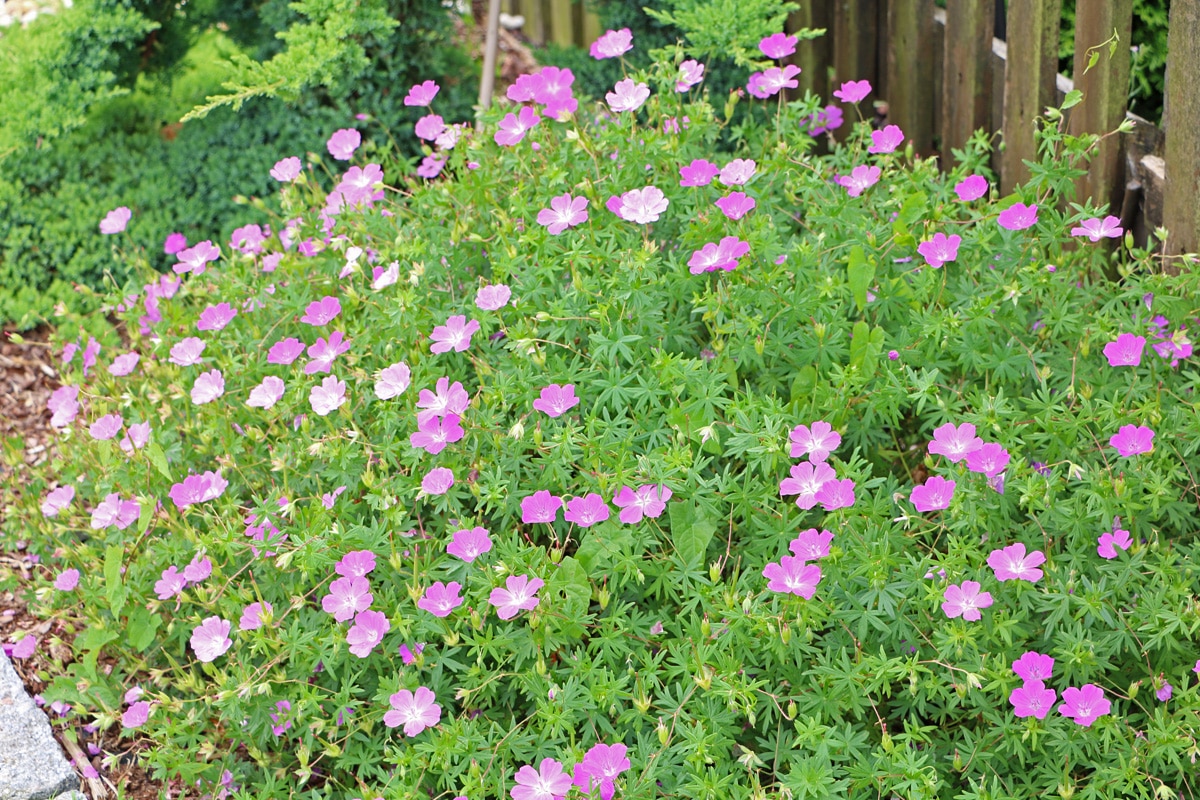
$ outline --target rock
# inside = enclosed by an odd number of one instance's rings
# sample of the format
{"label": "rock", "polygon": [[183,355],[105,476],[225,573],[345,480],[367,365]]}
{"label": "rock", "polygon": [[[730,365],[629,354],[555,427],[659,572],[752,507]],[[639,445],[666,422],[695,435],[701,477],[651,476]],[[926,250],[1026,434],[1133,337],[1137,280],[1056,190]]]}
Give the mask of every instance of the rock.
{"label": "rock", "polygon": [[[54,737],[47,717],[33,702],[4,652],[0,648],[0,800],[48,800],[79,789],[79,780]],[[69,794],[63,800],[72,798]]]}

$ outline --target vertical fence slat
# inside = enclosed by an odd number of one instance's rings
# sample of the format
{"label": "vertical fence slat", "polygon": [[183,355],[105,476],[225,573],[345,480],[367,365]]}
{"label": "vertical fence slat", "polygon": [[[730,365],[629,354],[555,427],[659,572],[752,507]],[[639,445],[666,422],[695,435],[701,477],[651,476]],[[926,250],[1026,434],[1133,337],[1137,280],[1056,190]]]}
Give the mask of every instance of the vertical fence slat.
{"label": "vertical fence slat", "polygon": [[[873,92],[860,102],[859,107],[869,119],[871,112],[871,104],[879,89],[879,67],[877,59],[879,5],[878,0],[835,0],[832,31],[834,74],[835,85],[852,80],[868,80],[874,88]],[[852,126],[848,124],[838,130],[837,135],[841,138],[845,138]],[[848,113],[847,119],[854,119]]]}
{"label": "vertical fence slat", "polygon": [[569,46],[574,43],[573,17],[571,4],[571,0],[550,0],[550,6],[548,10],[548,28],[549,38],[555,43],[561,46]]}
{"label": "vertical fence slat", "polygon": [[951,149],[961,149],[976,130],[982,128],[991,130],[993,75],[992,71],[995,0],[949,0],[947,5],[942,92],[942,122],[940,130],[942,141],[942,165],[946,170],[952,166]]}
{"label": "vertical fence slat", "polygon": [[899,126],[913,143],[915,152],[926,157],[932,150],[933,128],[933,0],[891,0],[888,4],[888,35],[887,80],[888,122]]}
{"label": "vertical fence slat", "polygon": [[1062,0],[1008,0],[1007,26],[1008,46],[1005,81],[1003,135],[1005,150],[1001,157],[1001,191],[1007,195],[1015,186],[1028,180],[1029,173],[1022,160],[1036,160],[1034,120],[1046,106],[1053,104],[1057,69],[1058,28]]}
{"label": "vertical fence slat", "polygon": [[[1074,88],[1084,93],[1083,102],[1070,111],[1069,130],[1076,135],[1084,133],[1106,134],[1116,128],[1125,117],[1130,71],[1130,41],[1132,21],[1132,0],[1101,0],[1079,4],[1076,17],[1074,71]],[[1106,203],[1118,212],[1124,191],[1124,172],[1123,140],[1119,135],[1103,140],[1089,165],[1088,173],[1076,182],[1076,200],[1082,204],[1089,197],[1098,203]],[[1087,71],[1088,49],[1096,47],[1113,35],[1114,29],[1121,40],[1111,59],[1107,48],[1102,48],[1099,60],[1092,69]]]}
{"label": "vertical fence slat", "polygon": [[604,33],[599,16],[593,11],[584,6],[585,10],[583,21],[583,30],[584,40],[581,44],[582,47],[586,48],[601,35]]}
{"label": "vertical fence slat", "polygon": [[[828,68],[831,58],[830,36],[828,34],[817,39],[799,42],[791,63],[801,68],[797,96],[802,97],[805,91],[811,91],[830,102],[830,90],[828,78]],[[802,5],[801,9],[789,15],[785,29],[790,33],[803,28],[824,28],[828,30],[831,26],[830,3],[825,0],[811,0]]]}
{"label": "vertical fence slat", "polygon": [[1165,166],[1166,180],[1163,209],[1163,223],[1170,233],[1166,249],[1169,254],[1200,252],[1200,129],[1200,43],[1200,3],[1195,0],[1176,0],[1170,11],[1167,73],[1163,124],[1166,129]]}

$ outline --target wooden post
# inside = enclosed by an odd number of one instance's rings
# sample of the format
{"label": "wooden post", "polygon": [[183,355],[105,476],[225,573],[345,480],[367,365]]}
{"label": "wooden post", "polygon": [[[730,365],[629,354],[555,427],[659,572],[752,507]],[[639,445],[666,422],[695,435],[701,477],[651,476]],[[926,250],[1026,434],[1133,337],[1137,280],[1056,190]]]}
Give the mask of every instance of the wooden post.
{"label": "wooden post", "polygon": [[[1114,130],[1125,117],[1130,71],[1130,43],[1133,0],[1083,0],[1077,5],[1076,18],[1074,68],[1074,88],[1083,92],[1083,102],[1070,111],[1069,130],[1074,136],[1086,133],[1105,134]],[[1123,142],[1119,135],[1104,140],[1090,162],[1087,174],[1076,181],[1076,200],[1082,204],[1088,198],[1119,211],[1125,188]],[[1107,47],[1100,48],[1100,56],[1094,67],[1088,70],[1089,48],[1096,48],[1112,36],[1115,30],[1120,41],[1111,59]]]}
{"label": "wooden post", "polygon": [[574,33],[571,0],[551,0],[548,16],[549,20],[550,38],[557,44],[563,46],[571,46],[574,42]]}
{"label": "wooden post", "polygon": [[[492,101],[497,60],[498,44],[499,18],[501,7],[501,0],[489,0],[484,59],[481,76],[479,103],[481,112],[489,109]],[[482,114],[477,121],[477,128],[482,129]]]}
{"label": "wooden post", "polygon": [[1008,0],[1007,27],[1008,43],[1005,82],[1003,136],[1005,149],[1001,156],[1001,192],[1007,195],[1017,185],[1028,181],[1029,173],[1022,160],[1037,160],[1033,121],[1042,114],[1044,108],[1054,104],[1055,78],[1057,71],[1058,30],[1062,0]]}
{"label": "wooden post", "polygon": [[[872,115],[872,102],[878,92],[880,75],[877,59],[879,0],[834,0],[832,37],[834,74],[833,86],[839,86],[842,82],[867,79],[871,84],[874,90],[857,105],[865,117],[869,119]],[[836,135],[843,140],[848,134],[856,118],[852,110],[847,109],[846,119],[848,123],[838,130]]]}
{"label": "wooden post", "polygon": [[995,0],[948,0],[946,17],[941,110],[942,164],[944,169],[951,168],[951,149],[962,149],[977,128],[989,129],[992,106],[992,41],[994,33]]}
{"label": "wooden post", "polygon": [[933,128],[933,5],[932,0],[891,0],[888,4],[888,34],[887,79],[888,122],[899,126],[912,142],[917,155],[928,156],[932,150]]}
{"label": "wooden post", "polygon": [[1170,233],[1166,246],[1167,254],[1193,253],[1200,252],[1200,132],[1200,35],[1200,0],[1175,0],[1170,11],[1167,72],[1163,123],[1166,130],[1165,165],[1166,182],[1163,206],[1163,223]]}
{"label": "wooden post", "polygon": [[797,51],[789,62],[801,68],[796,96],[803,97],[805,91],[811,91],[828,101],[832,102],[828,77],[828,68],[831,61],[831,38],[828,32],[831,25],[831,3],[811,0],[802,4],[801,9],[789,15],[786,25],[787,33],[806,28],[813,29],[823,28],[827,30],[825,35],[812,40],[800,41],[797,46]]}

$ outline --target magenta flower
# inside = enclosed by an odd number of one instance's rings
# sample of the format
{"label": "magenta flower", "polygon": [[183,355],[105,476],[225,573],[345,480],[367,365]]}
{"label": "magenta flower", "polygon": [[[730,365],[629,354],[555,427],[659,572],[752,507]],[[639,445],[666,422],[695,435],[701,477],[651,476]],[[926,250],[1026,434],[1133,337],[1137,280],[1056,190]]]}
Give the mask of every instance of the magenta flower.
{"label": "magenta flower", "polygon": [[703,80],[705,66],[693,59],[689,59],[680,64],[679,70],[675,86],[677,92],[686,92]]}
{"label": "magenta flower", "polygon": [[801,121],[801,126],[811,125],[808,130],[809,135],[815,137],[826,132],[831,132],[840,128],[844,121],[843,111],[838,107],[833,105],[829,105],[818,111],[810,118],[806,118]]}
{"label": "magenta flower", "polygon": [[359,658],[366,658],[383,637],[390,628],[390,623],[384,613],[376,611],[365,610],[360,612],[356,615],[354,624],[347,633],[348,651]]}
{"label": "magenta flower", "polygon": [[336,160],[345,161],[349,160],[361,143],[361,135],[356,129],[339,129],[327,140],[327,150]]}
{"label": "magenta flower", "polygon": [[423,651],[425,646],[422,642],[414,646],[415,652],[409,648],[407,644],[401,644],[398,650],[404,665],[410,665],[416,662],[416,657]]}
{"label": "magenta flower", "polygon": [[429,337],[433,340],[431,351],[436,354],[443,353],[453,350],[457,352],[465,351],[470,346],[472,335],[480,329],[480,323],[474,320],[467,321],[464,315],[450,316],[445,325],[436,326]]}
{"label": "magenta flower", "polygon": [[489,603],[497,608],[497,614],[503,621],[514,617],[522,610],[532,610],[538,605],[539,599],[535,594],[545,583],[539,578],[530,578],[526,575],[510,576],[506,579],[506,588],[494,588],[489,596]]}
{"label": "magenta flower", "polygon": [[220,249],[209,240],[205,240],[187,249],[181,251],[176,254],[178,261],[173,267],[173,271],[177,274],[182,274],[190,272],[197,275],[202,274],[206,271],[208,263],[216,260],[220,255]]}
{"label": "magenta flower", "polygon": [[1013,662],[1012,667],[1014,673],[1027,682],[1049,680],[1052,676],[1055,661],[1051,656],[1027,650],[1020,658]]}
{"label": "magenta flower", "polygon": [[177,508],[181,509],[193,504],[210,501],[218,498],[222,495],[229,484],[218,471],[207,471],[200,475],[189,475],[182,482],[174,484],[168,494],[175,504]]}
{"label": "magenta flower", "polygon": [[901,129],[895,125],[888,125],[882,130],[878,130],[871,133],[872,144],[868,149],[868,153],[879,154],[892,153],[904,140],[904,135]]}
{"label": "magenta flower", "polygon": [[980,447],[971,451],[966,454],[966,463],[969,470],[973,472],[981,473],[993,478],[1005,469],[1010,460],[1010,453],[997,443],[985,443]]}
{"label": "magenta flower", "polygon": [[1034,551],[1027,554],[1025,545],[1021,543],[1016,543],[1007,547],[991,551],[987,561],[988,565],[994,570],[996,579],[1002,582],[1013,580],[1023,580],[1033,583],[1038,581],[1043,575],[1043,571],[1036,568],[1046,561],[1045,555],[1040,551]]}
{"label": "magenta flower", "polygon": [[415,737],[427,728],[437,725],[441,717],[441,708],[435,701],[435,694],[429,689],[421,685],[415,692],[403,689],[389,697],[389,704],[391,708],[383,717],[384,723],[389,729],[402,726],[406,736]]}
{"label": "magenta flower", "polygon": [[756,207],[756,200],[741,192],[735,192],[716,201],[715,204],[728,219],[739,220]]}
{"label": "magenta flower", "polygon": [[272,345],[268,352],[268,363],[280,365],[290,365],[305,351],[305,345],[298,339],[290,337],[279,341]]}
{"label": "magenta flower", "polygon": [[463,429],[459,424],[460,418],[456,415],[451,414],[441,418],[434,416],[428,416],[419,422],[419,429],[410,435],[410,443],[413,448],[425,449],[428,453],[435,455],[441,452],[447,445],[461,440],[465,434]]}
{"label": "magenta flower", "polygon": [[618,215],[624,219],[639,224],[646,224],[656,222],[669,205],[669,201],[661,190],[654,186],[648,186],[641,189],[637,189],[626,192],[620,196]]}
{"label": "magenta flower", "polygon": [[813,527],[802,532],[793,540],[789,544],[789,550],[796,557],[806,562],[818,560],[829,555],[833,534],[827,530],[819,531]]}
{"label": "magenta flower", "polygon": [[527,133],[541,121],[541,116],[536,110],[529,106],[521,107],[519,114],[508,113],[499,124],[499,129],[494,135],[495,142],[502,146],[511,147],[522,141]]}
{"label": "magenta flower", "polygon": [[292,706],[290,702],[286,700],[278,700],[275,705],[276,711],[269,714],[270,719],[274,723],[271,727],[272,734],[277,737],[281,735],[292,727],[293,722],[290,714]]}
{"label": "magenta flower", "polygon": [[[481,287],[476,294],[475,305],[483,310],[494,311],[499,309],[508,304],[512,294],[510,287],[504,284],[495,284]],[[584,206],[588,202],[584,198]],[[586,219],[586,211],[583,218]]]}
{"label": "magenta flower", "polygon": [[432,102],[438,93],[440,88],[437,83],[432,80],[427,80],[422,83],[413,85],[403,101],[405,106],[430,106]]}
{"label": "magenta flower", "polygon": [[944,455],[954,464],[966,458],[969,453],[982,448],[983,440],[975,435],[976,429],[973,424],[966,423],[956,426],[952,423],[945,423],[934,430],[934,439],[928,444],[928,453]]}
{"label": "magenta flower", "polygon": [[441,171],[445,164],[445,160],[437,155],[430,155],[424,157],[416,172],[419,177],[427,179],[435,178]]}
{"label": "magenta flower", "polygon": [[45,517],[54,517],[71,503],[75,495],[75,487],[68,485],[64,485],[57,488],[48,493],[44,499],[40,507],[42,512]]}
{"label": "magenta flower", "polygon": [[386,267],[373,267],[373,277],[372,286],[373,290],[378,291],[395,284],[398,280],[399,276],[399,262],[393,261]]}
{"label": "magenta flower", "polygon": [[961,616],[965,621],[977,621],[981,619],[980,609],[989,607],[994,603],[990,593],[980,591],[981,585],[977,582],[968,580],[959,585],[951,584],[945,589],[942,609],[948,618],[956,618]]}
{"label": "magenta flower", "polygon": [[353,207],[370,206],[376,200],[383,199],[383,193],[380,187],[384,179],[383,171],[378,164],[368,164],[364,169],[354,165],[348,169],[335,190],[340,193],[345,204]]}
{"label": "magenta flower", "polygon": [[94,440],[108,440],[114,438],[121,430],[123,426],[123,417],[119,414],[109,414],[99,419],[89,427],[89,433]]}
{"label": "magenta flower", "polygon": [[276,163],[270,171],[271,177],[280,182],[285,183],[294,181],[299,175],[302,169],[302,165],[301,160],[297,157],[293,156],[282,159]]}
{"label": "magenta flower", "polygon": [[310,404],[314,412],[321,416],[326,416],[346,402],[346,385],[344,381],[339,381],[336,377],[331,375],[324,378],[321,385],[312,387],[310,394]]}
{"label": "magenta flower", "polygon": [[29,658],[36,652],[36,647],[38,643],[38,639],[35,635],[29,634],[23,637],[13,648],[11,652],[11,657],[20,659]]}
{"label": "magenta flower", "polygon": [[1111,707],[1110,701],[1106,699],[1102,688],[1090,683],[1080,687],[1068,687],[1063,693],[1063,702],[1058,709],[1062,715],[1073,719],[1078,725],[1089,727],[1097,719],[1110,713]]}
{"label": "magenta flower", "polygon": [[783,67],[772,67],[762,72],[752,75],[748,84],[748,89],[753,95],[762,99],[776,95],[785,88],[793,89],[798,87],[798,82],[795,78],[801,72],[801,68],[791,65],[787,65]]}
{"label": "magenta flower", "polygon": [[585,528],[609,519],[610,511],[602,496],[596,493],[590,493],[583,497],[574,497],[566,503],[566,509],[564,513],[564,519]]}
{"label": "magenta flower", "polygon": [[171,348],[168,361],[182,367],[195,365],[200,363],[202,354],[206,346],[204,341],[196,337],[187,337],[176,344]]}
{"label": "magenta flower", "polygon": [[854,492],[855,484],[852,479],[833,479],[823,483],[814,496],[815,502],[821,505],[826,512],[853,506],[856,498]]}
{"label": "magenta flower", "polygon": [[576,765],[573,771],[573,784],[587,796],[591,796],[593,790],[599,789],[601,800],[611,800],[615,792],[614,780],[623,772],[627,771],[632,765],[626,755],[627,749],[624,744],[609,745],[598,743],[587,751],[582,761]]}
{"label": "magenta flower", "polygon": [[322,598],[322,608],[340,622],[348,620],[356,614],[369,608],[373,599],[368,580],[364,577],[355,576],[336,579],[330,585],[328,593]]}
{"label": "magenta flower", "polygon": [[704,186],[709,184],[721,171],[717,165],[703,159],[695,159],[689,165],[680,167],[680,186]]}
{"label": "magenta flower", "polygon": [[131,454],[136,450],[140,450],[148,443],[150,435],[150,423],[147,422],[129,425],[124,436],[119,444],[121,450],[127,454]]}
{"label": "magenta flower", "polygon": [[214,306],[208,306],[201,314],[198,320],[197,327],[200,331],[220,331],[239,313],[227,303],[223,302]]}
{"label": "magenta flower", "polygon": [[482,527],[473,527],[475,528],[458,530],[453,535],[451,543],[447,545],[446,552],[457,557],[468,563],[472,562],[480,555],[492,550],[492,542],[486,529]]}
{"label": "magenta flower", "polygon": [[876,166],[859,165],[854,168],[849,176],[839,176],[836,182],[847,189],[849,196],[858,197],[868,188],[878,182],[882,170]]}
{"label": "magenta flower", "polygon": [[645,484],[634,490],[627,486],[623,486],[613,499],[613,504],[620,508],[619,519],[625,524],[635,524],[645,517],[657,518],[665,511],[667,503],[672,496],[672,490],[661,484]]}
{"label": "magenta flower", "polygon": [[323,326],[338,316],[341,310],[341,303],[336,297],[327,296],[309,304],[299,322],[314,326]]}
{"label": "magenta flower", "polygon": [[961,237],[957,235],[947,236],[940,232],[934,235],[932,239],[921,242],[918,247],[919,254],[923,256],[931,268],[941,268],[944,263],[956,260],[959,246],[961,242]]}
{"label": "magenta flower", "polygon": [[1027,206],[1021,203],[1014,203],[1013,205],[1001,212],[998,218],[998,224],[1003,228],[1013,231],[1023,230],[1033,226],[1037,221],[1037,204]]}
{"label": "magenta flower", "polygon": [[202,662],[211,662],[226,652],[233,645],[229,635],[231,628],[231,622],[216,616],[205,618],[202,623],[193,630],[190,639],[190,644],[198,659]]}
{"label": "magenta flower", "polygon": [[128,207],[122,206],[108,212],[99,225],[100,233],[107,235],[116,234],[124,231],[131,217],[131,211]]}
{"label": "magenta flower", "polygon": [[186,586],[186,580],[182,573],[179,573],[175,566],[171,565],[161,573],[161,577],[155,584],[154,588],[158,599],[163,600],[170,599],[180,594]]}
{"label": "magenta flower", "polygon": [[804,510],[809,510],[818,503],[817,495],[825,483],[836,480],[836,474],[832,467],[823,462],[812,463],[808,461],[792,466],[789,477],[780,482],[780,496],[798,495],[795,505]]}
{"label": "magenta flower", "polygon": [[72,591],[77,587],[80,579],[80,573],[78,569],[71,568],[64,571],[57,576],[53,584],[54,588],[58,591]]}
{"label": "magenta flower", "polygon": [[167,236],[164,242],[163,250],[164,254],[173,255],[179,252],[187,247],[187,240],[185,235],[176,231]]}
{"label": "magenta flower", "polygon": [[424,594],[417,602],[418,607],[438,617],[447,617],[452,610],[462,605],[464,601],[459,595],[461,584],[457,582],[452,582],[448,585],[438,580],[427,588]]}
{"label": "magenta flower", "polygon": [[334,507],[338,497],[346,491],[348,487],[346,485],[342,485],[335,488],[333,492],[323,493],[321,500],[323,507],[328,510],[332,510]]}
{"label": "magenta flower", "polygon": [[443,495],[451,488],[454,482],[453,472],[449,468],[439,467],[431,470],[422,480],[422,491],[429,495]]}
{"label": "magenta flower", "polygon": [[1104,354],[1107,358],[1110,366],[1114,367],[1123,366],[1139,366],[1142,354],[1147,339],[1144,337],[1129,333],[1122,333],[1113,341],[1106,344],[1103,349]]}
{"label": "magenta flower", "polygon": [[273,606],[268,602],[254,602],[245,607],[239,621],[239,630],[243,631],[260,629],[265,623],[264,616],[269,618],[273,611]]}
{"label": "magenta flower", "polygon": [[244,254],[257,254],[263,251],[263,243],[270,234],[269,228],[264,230],[255,224],[249,224],[242,227],[235,229],[231,235],[231,247]]}
{"label": "magenta flower", "polygon": [[137,728],[144,724],[148,721],[149,713],[151,707],[149,701],[136,701],[129,706],[122,714],[122,727],[130,729]]}
{"label": "magenta flower", "polygon": [[690,274],[698,274],[720,270],[733,271],[739,266],[739,259],[747,254],[750,248],[749,243],[741,240],[735,236],[722,237],[720,243],[708,243],[699,250],[694,251],[688,262]]}
{"label": "magenta flower", "polygon": [[771,562],[765,566],[762,575],[768,579],[768,590],[780,593],[791,593],[810,600],[814,594],[821,577],[821,570],[818,565],[806,563],[803,559],[793,556],[783,556],[779,563]]}
{"label": "magenta flower", "polygon": [[569,192],[551,199],[550,208],[540,210],[537,216],[538,224],[545,226],[551,235],[558,235],[569,227],[573,227],[582,223],[588,219],[587,207],[589,200],[583,196],[572,198]]}
{"label": "magenta flower", "polygon": [[131,373],[138,363],[140,359],[139,353],[131,352],[114,358],[108,369],[109,373],[115,377],[124,377]]}
{"label": "magenta flower", "polygon": [[282,397],[285,391],[284,381],[274,376],[267,376],[261,383],[253,388],[246,403],[247,406],[268,409],[274,406]]}
{"label": "magenta flower", "polygon": [[1111,437],[1109,441],[1110,445],[1115,448],[1121,457],[1128,457],[1152,451],[1155,434],[1151,429],[1145,426],[1124,425],[1120,428],[1119,432]]}
{"label": "magenta flower", "polygon": [[1043,720],[1053,706],[1058,694],[1052,689],[1048,689],[1041,680],[1032,680],[1013,690],[1009,699],[1014,709],[1014,715],[1020,718],[1032,716]]}
{"label": "magenta flower", "polygon": [[211,576],[213,567],[211,560],[207,557],[201,558],[198,553],[183,571],[183,576],[188,583],[196,584],[202,582]]}
{"label": "magenta flower", "polygon": [[340,331],[333,331],[327,339],[319,338],[307,348],[307,353],[311,360],[304,366],[304,372],[307,376],[323,372],[327,373],[331,371],[332,364],[338,355],[347,352],[350,348],[350,343],[344,339],[344,334]]}
{"label": "magenta flower", "polygon": [[1106,559],[1115,559],[1118,555],[1117,548],[1126,552],[1132,544],[1129,532],[1123,529],[1116,528],[1111,532],[1107,532],[1099,536],[1097,551],[1100,556]]}
{"label": "magenta flower", "polygon": [[553,418],[559,417],[580,403],[580,398],[576,397],[574,384],[561,385],[557,384],[551,384],[541,390],[539,397],[533,401],[532,405],[535,410],[541,411]]}
{"label": "magenta flower", "polygon": [[522,515],[522,521],[527,524],[546,523],[554,523],[558,510],[562,507],[563,501],[561,497],[555,496],[545,490],[540,490],[531,495],[526,497],[521,501]]}
{"label": "magenta flower", "polygon": [[840,88],[832,93],[834,97],[845,103],[854,104],[859,102],[864,99],[870,94],[872,87],[868,80],[860,80],[858,81],[850,81],[842,83]]}
{"label": "magenta flower", "polygon": [[760,51],[769,58],[778,60],[794,54],[798,40],[798,36],[781,33],[775,33],[761,40],[759,44]]}
{"label": "magenta flower", "polygon": [[629,28],[624,28],[620,30],[609,30],[592,43],[589,49],[590,55],[595,59],[599,60],[618,57],[632,49],[632,35]]}
{"label": "magenta flower", "polygon": [[914,486],[910,496],[910,500],[919,512],[924,512],[940,510],[948,508],[953,497],[956,486],[956,482],[947,480],[939,476],[931,476],[925,483]]}
{"label": "magenta flower", "polygon": [[955,186],[955,191],[960,201],[965,202],[969,202],[977,199],[985,195],[989,189],[989,184],[987,180],[981,176],[977,175],[972,175],[965,178]]}
{"label": "magenta flower", "polygon": [[1087,236],[1093,242],[1097,242],[1104,238],[1118,238],[1122,236],[1124,231],[1120,224],[1120,220],[1117,216],[1108,215],[1102,220],[1095,218],[1084,220],[1079,226],[1072,228],[1071,233],[1073,237]]}
{"label": "magenta flower", "polygon": [[435,386],[436,392],[431,392],[425,388],[420,391],[416,408],[424,409],[418,413],[418,423],[429,417],[451,414],[462,416],[468,407],[470,399],[461,382],[456,381],[451,385],[447,377],[442,377],[437,381]]}
{"label": "magenta flower", "polygon": [[650,92],[649,87],[643,83],[637,83],[633,79],[627,78],[616,83],[613,92],[606,93],[606,100],[611,110],[615,113],[621,113],[635,111],[646,101]]}
{"label": "magenta flower", "polygon": [[360,550],[346,553],[335,565],[335,572],[345,577],[364,577],[374,570],[376,563],[376,557],[374,552],[370,550]]}
{"label": "magenta flower", "polygon": [[382,369],[374,386],[374,390],[377,397],[382,400],[391,399],[400,395],[408,388],[411,382],[411,369],[403,362],[399,362]]}
{"label": "magenta flower", "polygon": [[1162,685],[1155,690],[1155,697],[1161,702],[1165,702],[1169,701],[1173,694],[1173,688],[1171,684],[1165,681]]}
{"label": "magenta flower", "polygon": [[828,457],[841,443],[841,435],[833,430],[830,424],[822,420],[818,420],[809,425],[797,425],[790,433],[791,447],[790,454],[793,458],[807,456],[811,462],[824,462]]}
{"label": "magenta flower", "polygon": [[719,171],[717,179],[721,184],[729,186],[746,184],[755,174],[757,165],[755,161],[750,159],[734,159]]}

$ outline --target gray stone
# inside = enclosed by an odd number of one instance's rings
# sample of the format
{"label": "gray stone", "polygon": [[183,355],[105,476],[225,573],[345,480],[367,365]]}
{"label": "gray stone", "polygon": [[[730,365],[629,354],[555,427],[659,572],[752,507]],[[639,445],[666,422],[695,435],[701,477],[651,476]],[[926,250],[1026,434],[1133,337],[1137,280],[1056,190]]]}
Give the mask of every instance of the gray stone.
{"label": "gray stone", "polygon": [[46,800],[79,789],[79,778],[71,767],[54,737],[47,717],[27,694],[21,681],[4,652],[0,648],[0,800]]}

